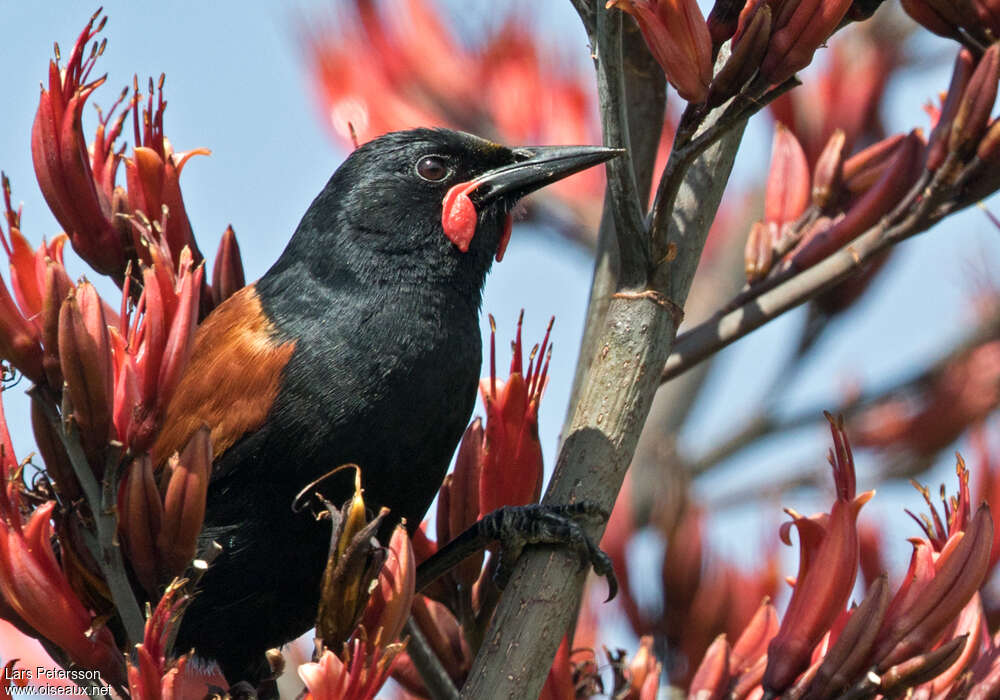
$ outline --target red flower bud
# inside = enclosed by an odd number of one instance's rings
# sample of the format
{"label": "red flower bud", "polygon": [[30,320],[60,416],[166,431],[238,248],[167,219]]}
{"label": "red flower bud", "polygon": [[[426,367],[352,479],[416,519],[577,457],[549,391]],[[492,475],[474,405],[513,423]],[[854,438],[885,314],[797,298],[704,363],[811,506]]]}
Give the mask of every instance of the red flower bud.
{"label": "red flower bud", "polygon": [[740,35],[734,38],[731,53],[725,64],[712,81],[708,98],[708,107],[718,106],[737,93],[755,74],[766,52],[771,32],[771,6],[762,2],[754,5],[754,11],[748,25]]}
{"label": "red flower bud", "polygon": [[712,39],[706,22],[695,0],[608,0],[606,8],[616,7],[632,15],[637,21],[650,50],[663,70],[667,79],[677,90],[681,97],[693,103],[700,103],[706,99],[712,76]]}
{"label": "red flower bud", "polygon": [[213,456],[209,428],[203,427],[194,434],[178,458],[170,458],[165,476],[166,484],[163,502],[163,514],[162,527],[157,537],[158,562],[161,582],[181,574],[190,564],[196,553],[198,536],[202,527],[205,511],[208,484]]}
{"label": "red flower bud", "polygon": [[214,261],[212,285],[212,298],[215,305],[219,304],[245,285],[244,271],[239,246],[232,226],[228,226],[223,235]]}
{"label": "red flower bud", "polygon": [[82,441],[92,463],[99,472],[104,466],[93,458],[106,444],[111,432],[111,403],[113,380],[110,338],[101,302],[92,285],[83,281],[63,302],[59,317],[58,342],[61,368],[74,419],[79,427]]}
{"label": "red flower bud", "polygon": [[699,700],[722,700],[725,696],[728,689],[730,678],[730,648],[725,635],[718,635],[707,650],[691,682],[687,697]]}
{"label": "red flower bud", "polygon": [[962,48],[957,54],[949,88],[936,123],[928,140],[928,153],[926,161],[927,171],[934,172],[943,164],[948,152],[952,125],[974,68],[974,59],[969,49]]}
{"label": "red flower bud", "polygon": [[952,124],[949,142],[949,149],[963,159],[967,158],[978,145],[988,123],[993,106],[996,99],[1000,74],[1000,43],[993,43],[982,56],[966,86]]}
{"label": "red flower bud", "polygon": [[118,507],[119,530],[131,567],[143,588],[153,597],[161,582],[156,543],[162,528],[163,516],[163,506],[154,475],[150,455],[146,452],[132,461],[124,477],[120,491]]}
{"label": "red flower bud", "polygon": [[776,236],[772,233],[775,245],[779,245],[785,229],[801,216],[808,205],[810,196],[810,175],[808,162],[802,148],[794,134],[780,122],[776,124],[771,160],[765,194],[764,222],[778,232]]}
{"label": "red flower bud", "polygon": [[813,172],[812,201],[815,206],[822,210],[833,204],[840,195],[843,186],[846,139],[846,133],[839,128],[833,132],[818,159]]}
{"label": "red flower bud", "polygon": [[761,63],[761,74],[774,84],[782,83],[811,62],[814,52],[828,39],[844,17],[851,5],[851,0],[787,0],[775,16],[772,35],[767,54]]}

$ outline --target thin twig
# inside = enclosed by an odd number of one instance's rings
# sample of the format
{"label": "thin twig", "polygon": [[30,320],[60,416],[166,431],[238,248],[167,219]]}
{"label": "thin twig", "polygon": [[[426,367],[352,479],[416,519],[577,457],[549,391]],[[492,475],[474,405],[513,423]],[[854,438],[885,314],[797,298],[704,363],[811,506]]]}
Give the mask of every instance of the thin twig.
{"label": "thin twig", "polygon": [[412,615],[405,623],[404,634],[408,636],[407,652],[417,669],[432,700],[459,700],[459,693],[451,679],[427,641],[415,619]]}
{"label": "thin twig", "polygon": [[789,277],[760,295],[727,312],[718,314],[679,336],[662,374],[661,382],[665,382],[789,310],[807,301],[817,294],[855,273],[882,251],[930,228],[945,216],[972,203],[959,199],[947,199],[945,189],[932,185],[926,189],[920,204],[895,226],[884,220],[824,260]]}
{"label": "thin twig", "polygon": [[[794,77],[766,92],[766,85],[756,89],[757,94],[749,92],[740,93],[726,104],[719,118],[707,123],[704,113],[690,107],[685,112],[677,129],[677,139],[661,177],[651,215],[650,229],[654,237],[654,256],[665,255],[666,248],[665,237],[669,219],[682,183],[691,164],[707,150],[733,129],[738,127],[753,115],[763,109],[775,99],[801,83]],[[729,57],[722,51],[718,61],[724,61]]]}

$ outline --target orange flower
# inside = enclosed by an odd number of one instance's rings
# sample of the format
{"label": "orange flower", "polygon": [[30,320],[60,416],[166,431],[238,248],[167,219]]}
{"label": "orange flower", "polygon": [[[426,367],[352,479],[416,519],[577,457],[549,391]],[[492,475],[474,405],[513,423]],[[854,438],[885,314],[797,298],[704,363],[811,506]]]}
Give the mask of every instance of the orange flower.
{"label": "orange flower", "polygon": [[480,391],[487,414],[479,489],[480,517],[502,506],[537,502],[540,495],[543,475],[542,455],[538,435],[538,408],[545,384],[551,352],[548,340],[554,318],[550,322],[541,346],[535,346],[530,355],[527,373],[523,373],[523,356],[521,336],[522,312],[518,322],[509,378],[506,382],[497,380],[495,358],[495,323],[491,315],[491,376],[480,381]]}
{"label": "orange flower", "polygon": [[323,652],[318,662],[302,664],[297,671],[308,691],[302,700],[372,700],[388,678],[403,645],[397,644],[384,648],[375,647],[369,651],[367,644],[358,638],[347,644],[339,657],[328,649]]}

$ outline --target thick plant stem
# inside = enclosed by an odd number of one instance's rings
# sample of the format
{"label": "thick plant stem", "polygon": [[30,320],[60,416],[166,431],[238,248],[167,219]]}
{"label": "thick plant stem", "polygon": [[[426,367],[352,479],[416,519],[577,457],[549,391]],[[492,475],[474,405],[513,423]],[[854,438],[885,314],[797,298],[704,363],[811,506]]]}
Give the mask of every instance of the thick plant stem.
{"label": "thick plant stem", "polygon": [[[678,256],[663,262],[654,279],[661,281],[655,288],[613,294],[579,398],[544,502],[555,504],[586,500],[610,511],[620,488],[658,384],[661,365],[670,351],[679,318],[677,310],[686,300],[700,252],[729,175],[745,122],[741,122],[697,159],[683,180],[664,240],[677,246]],[[462,693],[462,698],[537,698],[560,640],[571,623],[586,575],[575,556],[564,550],[528,550],[518,562]],[[604,526],[589,533],[598,539]]]}
{"label": "thick plant stem", "polygon": [[[620,64],[624,79],[625,118],[636,192],[644,205],[652,186],[653,172],[664,119],[666,102],[665,85],[661,71],[646,46],[638,25],[623,17]],[[610,192],[606,198],[598,238],[593,279],[587,309],[585,326],[563,433],[568,435],[569,425],[580,388],[587,372],[612,295],[619,286],[620,258]],[[593,31],[593,24],[585,21],[589,33]],[[596,45],[596,40],[592,35],[591,42]]]}

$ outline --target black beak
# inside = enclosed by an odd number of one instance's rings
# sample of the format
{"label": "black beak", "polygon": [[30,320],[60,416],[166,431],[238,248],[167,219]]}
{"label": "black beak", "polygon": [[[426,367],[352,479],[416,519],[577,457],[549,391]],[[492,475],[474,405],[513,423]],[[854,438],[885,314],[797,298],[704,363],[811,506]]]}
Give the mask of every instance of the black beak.
{"label": "black beak", "polygon": [[470,195],[477,204],[485,204],[502,197],[515,200],[554,182],[620,155],[624,149],[595,146],[553,146],[514,149],[516,162],[490,171],[475,179],[478,185]]}

